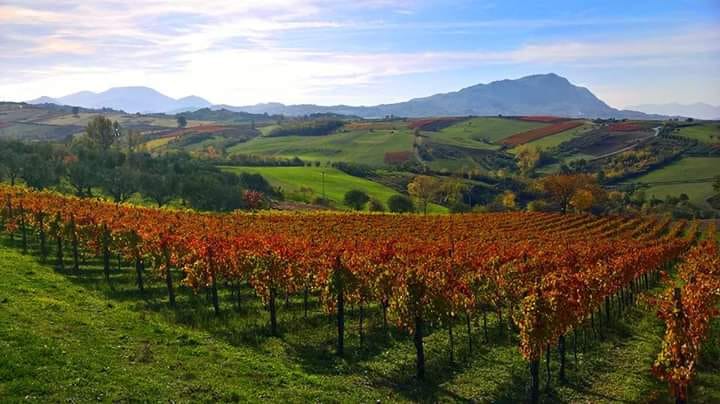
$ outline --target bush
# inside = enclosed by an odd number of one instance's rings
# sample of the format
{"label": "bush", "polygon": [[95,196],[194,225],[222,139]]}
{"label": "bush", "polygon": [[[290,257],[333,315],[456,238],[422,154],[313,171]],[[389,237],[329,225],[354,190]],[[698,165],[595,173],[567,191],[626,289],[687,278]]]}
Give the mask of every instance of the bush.
{"label": "bush", "polygon": [[344,197],[344,204],[356,210],[362,210],[366,204],[370,199],[368,195],[364,192],[359,190],[351,190],[346,193]]}
{"label": "bush", "polygon": [[270,131],[267,136],[271,137],[294,136],[323,136],[333,133],[343,125],[343,121],[337,120],[324,120],[301,121],[285,124]]}
{"label": "bush", "polygon": [[368,209],[372,212],[384,212],[385,208],[381,201],[378,200],[374,198],[369,201]]}
{"label": "bush", "polygon": [[388,200],[388,208],[391,212],[398,213],[403,213],[414,212],[415,210],[414,204],[410,198],[404,195],[392,195]]}

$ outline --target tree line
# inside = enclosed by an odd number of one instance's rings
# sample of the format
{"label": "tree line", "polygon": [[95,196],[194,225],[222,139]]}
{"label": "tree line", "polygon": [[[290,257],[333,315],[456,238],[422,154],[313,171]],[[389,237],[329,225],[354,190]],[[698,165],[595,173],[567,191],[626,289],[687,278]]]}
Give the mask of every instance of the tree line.
{"label": "tree line", "polygon": [[147,152],[135,150],[131,142],[127,141],[127,148],[121,145],[122,129],[119,124],[99,115],[89,123],[83,135],[75,137],[66,144],[36,143],[27,143],[15,140],[0,140],[0,181],[7,181],[13,185],[20,181],[37,190],[52,189],[70,192],[79,197],[90,197],[105,196],[117,203],[125,202],[137,194],[161,208],[175,200],[192,209],[214,211],[229,211],[262,206],[266,197],[275,195],[275,191],[261,175],[248,173],[236,174],[224,172],[209,162],[192,158],[189,154],[181,152],[154,156]]}

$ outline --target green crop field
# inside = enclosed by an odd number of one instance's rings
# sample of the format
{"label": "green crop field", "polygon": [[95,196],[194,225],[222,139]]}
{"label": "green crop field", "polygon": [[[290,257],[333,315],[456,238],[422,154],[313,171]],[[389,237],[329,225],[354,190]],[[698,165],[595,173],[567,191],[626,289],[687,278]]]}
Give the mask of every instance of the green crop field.
{"label": "green crop field", "polygon": [[720,143],[720,123],[716,122],[693,126],[681,128],[679,134],[685,137],[695,139],[704,143]]}
{"label": "green crop field", "polygon": [[[387,201],[390,196],[398,194],[396,191],[384,185],[362,178],[351,176],[337,169],[326,167],[222,167],[227,171],[237,173],[245,172],[262,174],[272,185],[282,187],[284,193],[298,197],[304,196],[310,199],[323,196],[323,171],[324,173],[324,186],[326,198],[339,208],[346,208],[343,204],[344,194],[350,190],[357,189],[365,192],[370,196],[377,199],[387,206]],[[430,211],[439,212],[447,210],[440,206],[432,206]],[[313,190],[311,196],[306,192],[302,192],[301,188]]]}
{"label": "green crop field", "polygon": [[713,195],[712,178],[720,174],[720,158],[706,157],[686,157],[669,165],[653,171],[632,181],[634,183],[642,183],[651,185],[645,189],[647,197],[654,196],[661,199],[667,196],[678,196],[682,193],[686,193],[692,203],[707,207],[706,199]]}
{"label": "green crop field", "polygon": [[249,154],[289,158],[296,157],[310,161],[344,161],[379,166],[384,165],[384,152],[411,151],[413,139],[412,133],[406,129],[400,130],[365,130],[342,132],[324,136],[259,137],[233,147],[227,151],[231,154]]}
{"label": "green crop field", "polygon": [[[315,295],[311,297],[308,316],[304,319],[302,298],[293,297],[278,309],[281,337],[272,337],[267,329],[267,314],[249,286],[241,290],[241,309],[235,308],[228,288],[220,289],[221,316],[212,315],[204,293],[196,294],[186,287],[177,288],[177,309],[167,306],[161,280],[151,280],[143,296],[138,293],[130,267],[111,270],[111,287],[104,282],[101,262],[91,259],[78,273],[62,272],[36,262],[36,255],[20,255],[17,238],[12,245],[3,233],[0,248],[0,362],[0,396],[3,402],[303,402],[523,402],[527,396],[527,364],[518,351],[517,341],[493,313],[488,313],[488,342],[475,324],[473,352],[469,352],[464,326],[455,330],[455,363],[448,361],[448,332],[441,326],[430,327],[425,338],[428,372],[425,383],[414,380],[414,350],[411,335],[393,330],[387,337],[382,328],[382,313],[375,307],[365,307],[366,347],[360,347],[357,334],[358,309],[347,311],[346,358],[334,355],[334,325]],[[578,334],[575,359],[572,341],[568,353],[568,383],[551,385],[542,397],[542,402],[667,402],[666,386],[652,377],[650,367],[660,346],[664,326],[651,309],[638,306],[628,308],[623,321],[604,328],[602,340],[586,330]],[[720,375],[712,369],[713,353],[701,364],[691,392],[694,402],[719,402]],[[557,374],[557,361],[553,354],[551,372]],[[715,339],[720,331],[716,321],[711,332]],[[30,252],[37,253],[37,244],[32,244]]]}
{"label": "green crop field", "polygon": [[[584,125],[562,132],[527,143],[529,145],[542,148],[543,149],[550,149],[581,135],[593,126],[590,124],[584,124]],[[518,148],[514,148],[510,150],[511,153],[515,152]]]}
{"label": "green crop field", "polygon": [[430,139],[435,142],[464,147],[484,149],[497,149],[501,146],[495,144],[503,139],[516,133],[532,129],[537,127],[546,126],[546,124],[534,122],[526,122],[517,120],[502,118],[481,117],[463,121],[437,132],[424,132]]}

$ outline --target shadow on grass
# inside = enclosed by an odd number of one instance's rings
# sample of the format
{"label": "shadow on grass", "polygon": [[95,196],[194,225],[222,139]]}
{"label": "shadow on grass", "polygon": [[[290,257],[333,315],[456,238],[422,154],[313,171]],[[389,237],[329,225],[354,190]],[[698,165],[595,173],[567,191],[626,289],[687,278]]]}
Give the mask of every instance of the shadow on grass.
{"label": "shadow on grass", "polygon": [[[275,340],[282,342],[284,354],[308,373],[317,375],[364,374],[371,385],[390,389],[406,399],[417,402],[453,401],[458,402],[477,402],[477,397],[466,397],[446,387],[455,378],[474,367],[501,367],[509,370],[491,391],[485,391],[487,402],[513,403],[526,401],[529,372],[517,349],[516,335],[500,335],[496,317],[490,316],[490,342],[483,345],[481,330],[476,328],[473,335],[475,351],[470,355],[466,342],[467,334],[459,326],[456,336],[456,360],[452,363],[448,360],[446,329],[431,329],[426,339],[427,372],[425,381],[416,380],[412,339],[404,333],[393,329],[387,336],[382,325],[381,314],[376,306],[368,307],[365,340],[361,348],[359,343],[356,310],[349,310],[347,317],[345,355],[341,358],[335,354],[336,332],[335,319],[323,312],[319,299],[313,296],[310,302],[308,317],[304,318],[302,297],[292,296],[286,306],[282,299],[278,299],[279,337],[272,337],[268,326],[269,314],[252,289],[246,285],[241,288],[240,307],[236,307],[236,299],[226,287],[220,290],[221,311],[218,316],[214,313],[206,291],[195,292],[181,285],[180,274],[175,273],[177,304],[175,308],[169,307],[165,283],[149,270],[145,272],[145,290],[141,294],[135,283],[135,269],[126,264],[119,271],[114,258],[108,286],[100,259],[89,256],[78,273],[72,270],[71,254],[65,253],[64,276],[73,283],[85,289],[100,292],[110,300],[129,304],[135,311],[157,313],[168,322],[192,329],[199,329],[231,345],[253,349],[261,353],[268,352],[268,342]],[[619,397],[592,391],[592,377],[603,370],[603,362],[589,361],[577,371],[572,367],[573,356],[571,347],[568,351],[568,382],[561,386],[554,385],[541,395],[542,402],[563,402],[560,389],[602,401],[630,402]],[[628,321],[633,321],[632,308],[623,321],[616,321],[604,328],[605,341],[593,338],[582,356],[605,355],[614,347],[621,346],[631,338],[639,338]],[[502,359],[490,352],[497,349],[514,350],[515,354]],[[3,236],[0,245],[20,250],[18,236],[13,243]],[[54,250],[51,246],[45,266],[55,266]],[[39,247],[32,238],[28,253],[37,257]],[[553,364],[553,378],[558,368]]]}

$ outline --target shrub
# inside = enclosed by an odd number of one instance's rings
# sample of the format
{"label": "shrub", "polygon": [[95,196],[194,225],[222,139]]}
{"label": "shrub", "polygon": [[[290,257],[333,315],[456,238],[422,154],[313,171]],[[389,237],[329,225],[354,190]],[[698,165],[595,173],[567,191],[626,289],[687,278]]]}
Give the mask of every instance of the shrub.
{"label": "shrub", "polygon": [[415,208],[413,203],[411,199],[404,195],[393,195],[387,200],[388,208],[391,212],[398,213],[403,213],[414,212]]}

